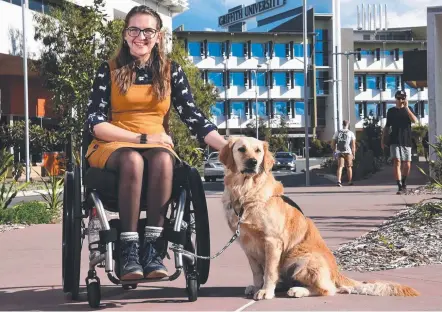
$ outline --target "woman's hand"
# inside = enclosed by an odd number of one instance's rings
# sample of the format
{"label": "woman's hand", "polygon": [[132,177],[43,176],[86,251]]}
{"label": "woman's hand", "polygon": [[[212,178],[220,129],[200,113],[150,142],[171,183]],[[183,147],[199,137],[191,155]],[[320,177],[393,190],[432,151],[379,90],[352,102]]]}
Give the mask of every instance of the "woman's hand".
{"label": "woman's hand", "polygon": [[159,133],[157,134],[153,134],[147,135],[147,143],[151,143],[162,144],[170,147],[171,148],[175,147],[174,146],[173,142],[171,137],[165,133]]}

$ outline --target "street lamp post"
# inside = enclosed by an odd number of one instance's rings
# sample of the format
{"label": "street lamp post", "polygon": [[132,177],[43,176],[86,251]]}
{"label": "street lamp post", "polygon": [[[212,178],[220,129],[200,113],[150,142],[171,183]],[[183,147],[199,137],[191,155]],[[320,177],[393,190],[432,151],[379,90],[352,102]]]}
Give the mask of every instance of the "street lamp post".
{"label": "street lamp post", "polygon": [[22,0],[22,16],[23,38],[23,55],[24,89],[25,116],[25,141],[26,163],[26,182],[30,182],[30,166],[29,135],[29,121],[28,100],[28,81],[27,58],[27,47],[26,43],[27,39],[27,33],[26,29],[27,25],[26,21],[27,17],[26,18],[28,4],[28,0]]}
{"label": "street lamp post", "polygon": [[345,51],[347,52],[332,53],[335,55],[342,55],[346,56],[347,60],[347,101],[348,111],[348,115],[349,129],[350,127],[351,116],[350,101],[350,77],[350,63],[349,59],[350,55],[357,55],[358,53],[359,52],[349,51]]}
{"label": "street lamp post", "polygon": [[[257,70],[253,71],[255,72],[255,108],[256,126],[256,139],[259,139],[259,133],[258,128],[259,130],[258,111],[258,93],[257,76]],[[263,66],[258,64],[257,67],[257,68],[261,68]]]}
{"label": "street lamp post", "polygon": [[303,26],[304,60],[304,111],[305,133],[305,172],[306,174],[305,179],[306,187],[310,186],[309,156],[309,114],[308,116],[309,108],[309,103],[308,80],[308,59],[307,55],[308,51],[307,34],[307,0],[303,0]]}

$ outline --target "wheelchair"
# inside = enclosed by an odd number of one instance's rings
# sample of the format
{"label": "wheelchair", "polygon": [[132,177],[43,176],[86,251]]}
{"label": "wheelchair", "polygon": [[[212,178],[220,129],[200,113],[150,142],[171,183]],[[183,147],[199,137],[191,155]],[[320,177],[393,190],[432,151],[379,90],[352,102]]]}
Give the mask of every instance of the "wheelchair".
{"label": "wheelchair", "polygon": [[[104,268],[108,278],[114,285],[121,285],[124,290],[135,289],[139,283],[146,283],[176,280],[183,272],[185,275],[187,295],[190,302],[196,301],[200,287],[207,282],[209,276],[210,262],[210,233],[207,207],[205,195],[201,178],[197,170],[184,162],[174,167],[173,190],[165,221],[162,242],[162,258],[168,255],[167,250],[169,243],[173,252],[175,267],[175,272],[167,277],[158,279],[145,279],[125,281],[120,280],[118,259],[120,227],[119,219],[108,220],[106,212],[117,212],[118,177],[116,173],[108,170],[89,167],[84,155],[92,138],[86,129],[83,130],[81,161],[79,166],[74,160],[72,135],[68,140],[66,148],[66,164],[64,181],[62,228],[62,271],[63,293],[69,293],[72,300],[79,300],[80,284],[80,272],[81,254],[83,243],[88,231],[85,225],[85,220],[91,217],[94,210],[101,224],[98,242],[88,242],[90,251],[100,254],[90,260],[87,275],[85,279],[88,301],[90,308],[99,308],[101,298],[100,281],[95,268]],[[140,218],[138,225],[139,234],[142,239],[146,218]],[[143,179],[143,192],[147,189]],[[99,246],[92,249],[91,245]],[[142,198],[146,198],[144,192]]]}

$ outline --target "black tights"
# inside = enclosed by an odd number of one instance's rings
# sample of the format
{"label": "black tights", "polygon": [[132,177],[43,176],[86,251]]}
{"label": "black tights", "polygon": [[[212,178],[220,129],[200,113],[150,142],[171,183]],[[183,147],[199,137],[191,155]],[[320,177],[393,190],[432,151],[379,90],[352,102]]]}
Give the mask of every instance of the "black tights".
{"label": "black tights", "polygon": [[147,206],[147,225],[161,227],[163,226],[167,205],[172,193],[173,165],[173,160],[171,155],[166,151],[159,149],[142,152],[138,152],[129,148],[121,148],[112,153],[106,164],[107,168],[117,171],[119,175],[119,186],[118,195],[119,215],[121,222],[121,232],[137,232],[137,228],[140,212],[140,203],[142,188],[144,165],[144,161],[143,156],[147,161],[147,196],[146,200]]}

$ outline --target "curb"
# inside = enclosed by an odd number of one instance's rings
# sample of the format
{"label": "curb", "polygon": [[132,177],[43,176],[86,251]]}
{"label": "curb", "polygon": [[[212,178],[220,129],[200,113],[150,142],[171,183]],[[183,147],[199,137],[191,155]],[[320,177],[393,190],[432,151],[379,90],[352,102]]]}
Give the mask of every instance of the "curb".
{"label": "curb", "polygon": [[335,175],[329,174],[317,174],[317,175],[322,177],[334,183],[337,183],[337,177]]}

